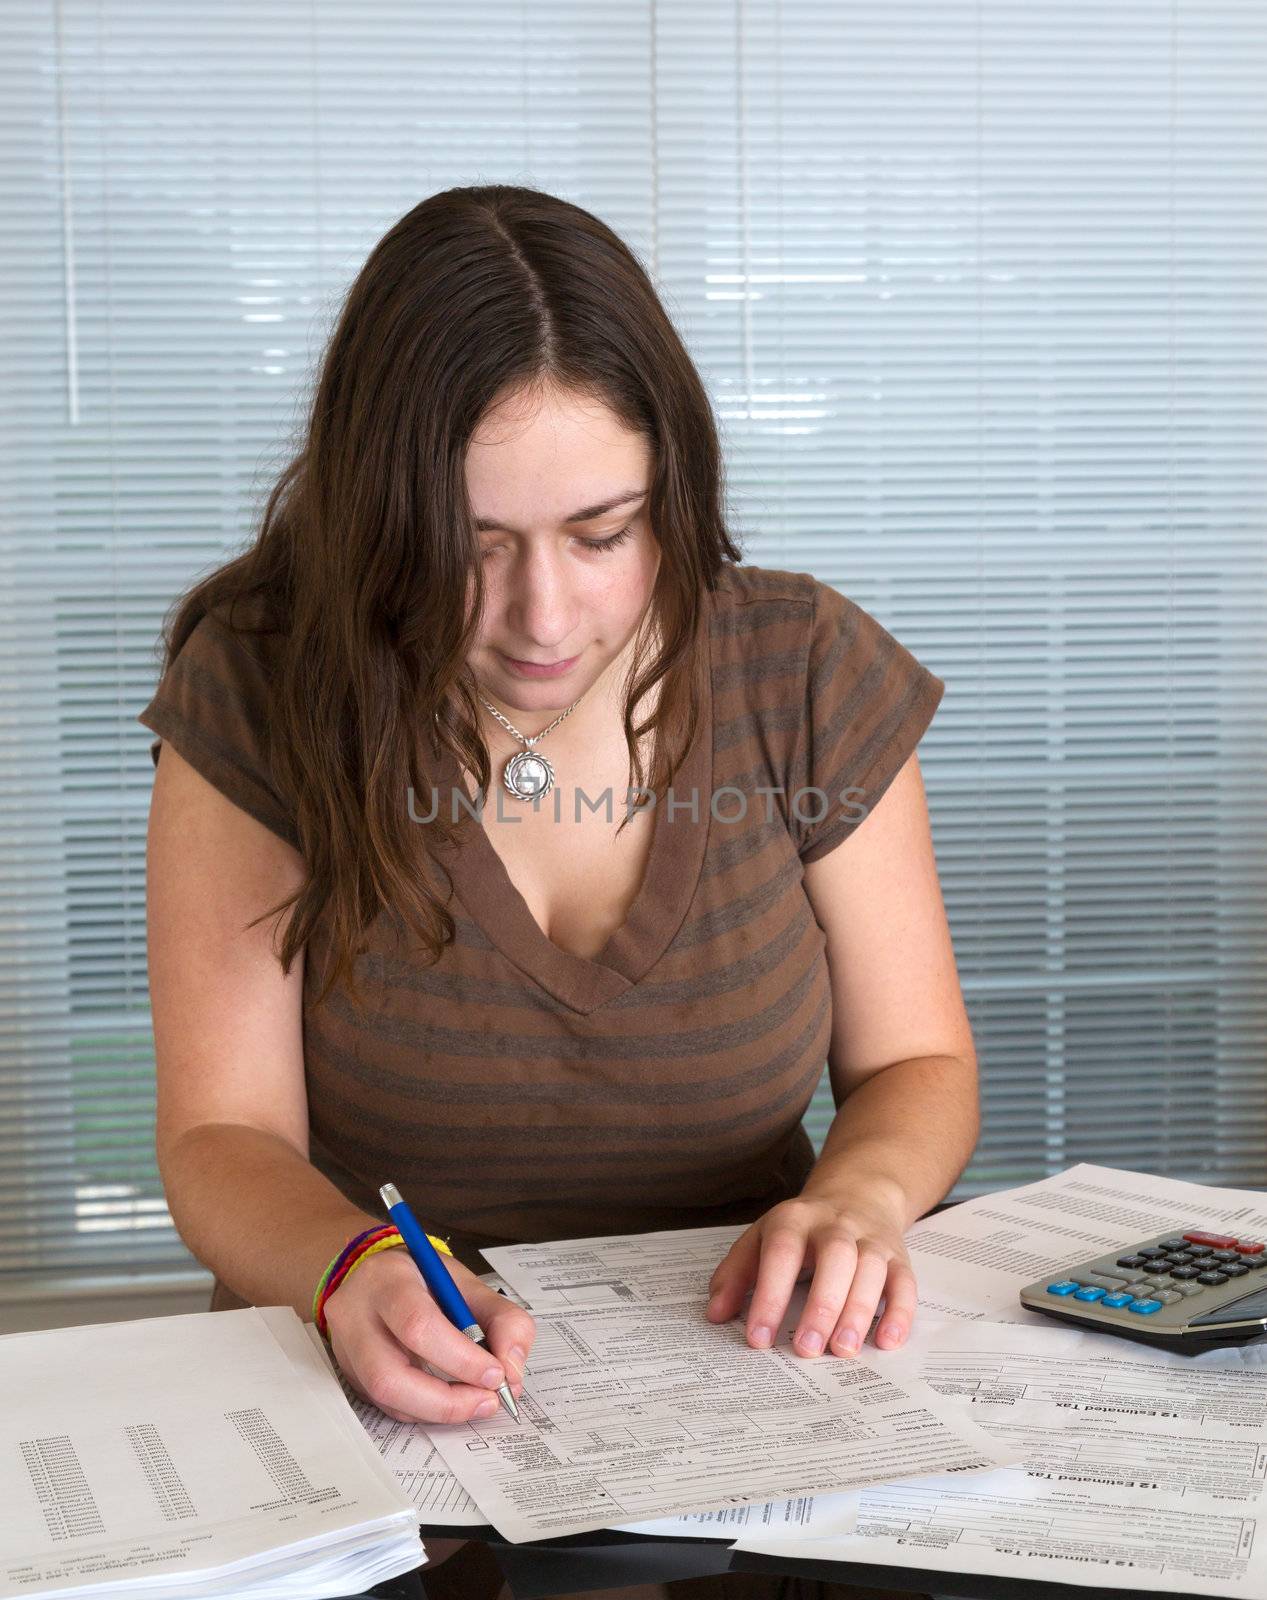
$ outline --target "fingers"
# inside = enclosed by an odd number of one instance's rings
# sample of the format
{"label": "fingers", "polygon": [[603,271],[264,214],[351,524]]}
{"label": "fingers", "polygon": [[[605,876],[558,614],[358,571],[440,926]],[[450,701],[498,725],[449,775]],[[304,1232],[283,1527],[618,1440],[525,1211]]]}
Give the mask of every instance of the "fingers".
{"label": "fingers", "polygon": [[737,1239],[712,1275],[709,1285],[709,1299],[706,1314],[710,1321],[721,1322],[731,1319],[740,1308],[755,1279],[761,1248],[761,1237],[756,1227],[748,1229]]}
{"label": "fingers", "polygon": [[[407,1276],[384,1287],[374,1307],[389,1332],[406,1350],[423,1358],[456,1380],[492,1391],[507,1380],[504,1367],[491,1350],[474,1341],[452,1325],[440,1310],[420,1279]],[[474,1295],[468,1295],[468,1284],[459,1285],[469,1306]]]}
{"label": "fingers", "polygon": [[761,1349],[772,1345],[804,1263],[807,1241],[805,1233],[789,1222],[768,1221],[762,1236],[760,1258],[746,1325],[747,1343]]}
{"label": "fingers", "polygon": [[[508,1380],[513,1394],[522,1393],[521,1376],[511,1376],[505,1358],[516,1348],[530,1349],[536,1329],[530,1315],[455,1264],[453,1274],[474,1318],[485,1328],[486,1344],[478,1344],[451,1325],[435,1303],[411,1262],[391,1259],[398,1252],[386,1252],[365,1265],[349,1283],[350,1293],[341,1288],[327,1304],[327,1321],[337,1361],[359,1393],[396,1420],[453,1424],[495,1415],[502,1409],[495,1389]],[[422,1368],[424,1362],[457,1380],[451,1383]]]}
{"label": "fingers", "polygon": [[860,1349],[886,1281],[890,1263],[879,1250],[864,1243],[858,1247],[856,1266],[843,1301],[837,1301],[838,1316],[827,1326],[825,1337],[829,1340],[832,1353],[852,1356]]}
{"label": "fingers", "polygon": [[[819,1239],[815,1244],[816,1266],[792,1342],[798,1353],[807,1356],[818,1356],[835,1333],[849,1294],[866,1288],[866,1269],[869,1258],[860,1254],[857,1244],[850,1234],[844,1232]],[[875,1292],[884,1285],[882,1274]]]}
{"label": "fingers", "polygon": [[464,1296],[484,1331],[486,1347],[492,1356],[504,1369],[513,1394],[517,1397],[522,1390],[524,1369],[536,1335],[536,1323],[527,1311],[475,1278],[471,1285],[462,1285]]}
{"label": "fingers", "polygon": [[360,1338],[349,1353],[336,1345],[336,1356],[357,1390],[394,1420],[452,1424],[494,1416],[500,1409],[500,1399],[487,1388],[457,1382],[451,1383],[426,1373],[410,1362],[409,1353],[400,1346],[385,1323],[380,1323],[379,1338]]}
{"label": "fingers", "polygon": [[909,1334],[916,1313],[918,1301],[916,1280],[910,1266],[896,1261],[891,1263],[885,1298],[885,1310],[875,1336],[876,1345],[881,1348],[893,1348],[902,1343]]}
{"label": "fingers", "polygon": [[917,1307],[916,1281],[899,1239],[858,1229],[857,1222],[793,1200],[775,1208],[738,1238],[710,1278],[707,1317],[712,1322],[726,1321],[738,1311],[749,1288],[752,1292],[745,1333],[750,1347],[769,1347],[776,1339],[797,1282],[812,1262],[812,1277],[791,1343],[797,1354],[811,1358],[825,1352],[849,1356],[860,1350],[881,1299],[886,1309],[875,1337],[878,1349],[894,1348],[907,1338]]}

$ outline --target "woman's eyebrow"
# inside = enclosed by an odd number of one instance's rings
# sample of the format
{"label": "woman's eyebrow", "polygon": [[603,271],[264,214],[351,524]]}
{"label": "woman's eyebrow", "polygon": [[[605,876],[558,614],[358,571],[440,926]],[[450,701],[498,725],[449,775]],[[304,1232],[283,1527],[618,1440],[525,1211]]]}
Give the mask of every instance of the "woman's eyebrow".
{"label": "woman's eyebrow", "polygon": [[[563,519],[565,525],[592,520],[620,506],[644,497],[649,491],[623,491],[611,498],[599,503],[582,508]],[[501,531],[515,533],[520,531],[493,519],[480,517],[475,519],[475,527],[477,531]]]}

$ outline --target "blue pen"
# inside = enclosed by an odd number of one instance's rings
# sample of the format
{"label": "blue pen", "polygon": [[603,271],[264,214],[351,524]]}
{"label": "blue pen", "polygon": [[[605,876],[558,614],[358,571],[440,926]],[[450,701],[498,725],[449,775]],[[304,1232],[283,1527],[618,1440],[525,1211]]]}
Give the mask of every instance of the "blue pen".
{"label": "blue pen", "polygon": [[[485,1345],[484,1332],[471,1312],[444,1263],[394,1184],[388,1183],[380,1187],[380,1195],[409,1252],[419,1269],[433,1298],[449,1321],[476,1344]],[[508,1384],[504,1383],[497,1390],[503,1405],[515,1420],[519,1420],[518,1410]]]}

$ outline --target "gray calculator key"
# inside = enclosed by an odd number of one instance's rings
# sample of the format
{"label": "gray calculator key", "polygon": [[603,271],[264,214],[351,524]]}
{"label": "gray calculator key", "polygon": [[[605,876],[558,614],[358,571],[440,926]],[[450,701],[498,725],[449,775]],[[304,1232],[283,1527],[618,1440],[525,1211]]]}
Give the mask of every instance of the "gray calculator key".
{"label": "gray calculator key", "polygon": [[1178,1285],[1178,1292],[1183,1296],[1189,1297],[1202,1294],[1204,1291],[1204,1286],[1196,1282],[1183,1282]]}
{"label": "gray calculator key", "polygon": [[1119,1276],[1110,1276],[1106,1274],[1090,1273],[1079,1274],[1079,1282],[1085,1285],[1102,1287],[1106,1289],[1115,1289],[1123,1287],[1127,1280]]}
{"label": "gray calculator key", "polygon": [[1159,1290],[1154,1296],[1164,1304],[1171,1304],[1181,1301],[1183,1297],[1181,1293],[1173,1290]]}

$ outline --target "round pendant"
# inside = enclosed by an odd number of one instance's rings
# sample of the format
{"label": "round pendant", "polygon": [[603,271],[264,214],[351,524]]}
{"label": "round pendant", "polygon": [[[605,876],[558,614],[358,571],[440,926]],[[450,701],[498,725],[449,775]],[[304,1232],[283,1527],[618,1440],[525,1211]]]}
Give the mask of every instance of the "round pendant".
{"label": "round pendant", "polygon": [[548,759],[535,751],[523,751],[511,758],[504,768],[503,777],[504,786],[513,798],[524,800],[534,800],[547,793],[554,784],[554,772]]}

